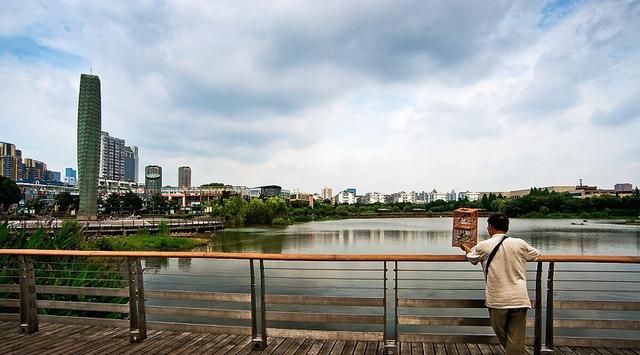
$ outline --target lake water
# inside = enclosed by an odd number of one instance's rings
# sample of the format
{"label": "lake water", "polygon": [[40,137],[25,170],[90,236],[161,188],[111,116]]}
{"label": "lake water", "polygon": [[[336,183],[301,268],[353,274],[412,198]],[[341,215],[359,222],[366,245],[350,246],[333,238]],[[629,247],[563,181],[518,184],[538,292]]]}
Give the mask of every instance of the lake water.
{"label": "lake water", "polygon": [[[376,219],[346,220],[304,223],[281,228],[253,228],[231,229],[218,233],[207,250],[219,252],[307,253],[336,254],[462,254],[461,250],[451,247],[451,234],[452,222],[451,218],[408,218],[404,219]],[[603,221],[525,219],[512,219],[509,234],[526,240],[544,254],[615,255],[640,255],[640,226],[633,226],[609,223]],[[479,222],[479,241],[488,238],[485,220]]]}
{"label": "lake water", "polygon": [[[408,218],[404,219],[372,219],[313,222],[289,226],[230,229],[216,233],[209,245],[201,250],[216,252],[231,252],[349,254],[463,254],[460,249],[451,247],[452,218]],[[383,263],[328,262],[287,262],[265,261],[266,293],[363,297],[384,297],[384,276],[388,279],[388,297],[392,297],[395,264],[389,262],[385,273]],[[512,219],[509,235],[524,239],[545,254],[580,255],[640,255],[640,226],[632,226],[603,221]],[[145,288],[160,289],[248,293],[250,280],[249,261],[190,259],[150,259],[146,261]],[[557,263],[555,299],[640,301],[640,265],[618,264],[579,264]],[[398,298],[484,299],[484,279],[481,269],[466,262],[450,263],[405,263],[398,264]],[[485,309],[401,309],[398,314],[487,317]],[[282,322],[270,322],[269,327],[350,330],[381,330],[378,325],[357,325],[298,324]],[[492,334],[488,327],[430,327],[402,326],[401,331],[433,332],[437,333]],[[557,311],[556,317],[579,318],[583,317],[629,319],[640,319],[639,312],[593,312]],[[561,335],[590,335],[634,338],[640,335],[637,331],[570,330],[558,330]],[[271,311],[344,312],[344,307],[269,305]],[[198,307],[233,308],[225,303],[215,304],[193,301],[148,300],[147,304]],[[190,322],[219,323],[234,325],[247,325],[242,321],[196,319],[188,317],[163,317],[150,315],[150,319]],[[381,308],[353,307],[346,311],[351,314],[381,314]],[[528,272],[530,296],[534,295],[535,263],[530,263]],[[479,241],[488,238],[485,218],[479,224]]]}

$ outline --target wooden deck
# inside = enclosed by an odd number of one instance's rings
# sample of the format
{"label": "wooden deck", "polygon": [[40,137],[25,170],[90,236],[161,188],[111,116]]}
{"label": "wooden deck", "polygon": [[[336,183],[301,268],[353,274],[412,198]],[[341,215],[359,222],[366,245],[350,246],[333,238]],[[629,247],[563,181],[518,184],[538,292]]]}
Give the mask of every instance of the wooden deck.
{"label": "wooden deck", "polygon": [[[183,355],[196,354],[215,354],[234,355],[247,354],[326,355],[383,354],[382,344],[377,342],[344,341],[280,338],[270,338],[268,347],[262,351],[252,350],[249,336],[243,336],[220,334],[154,330],[149,330],[147,339],[141,343],[133,344],[129,342],[128,329],[48,323],[40,323],[40,331],[30,335],[21,335],[18,326],[15,322],[0,322],[0,354],[48,354],[52,355],[73,354],[179,354]],[[401,343],[399,354],[415,355],[420,354],[479,355],[504,354],[501,348],[495,345],[477,344],[407,343]],[[556,349],[554,354],[565,355],[640,355],[640,349],[561,347]],[[532,355],[532,349],[528,346],[527,352]]]}

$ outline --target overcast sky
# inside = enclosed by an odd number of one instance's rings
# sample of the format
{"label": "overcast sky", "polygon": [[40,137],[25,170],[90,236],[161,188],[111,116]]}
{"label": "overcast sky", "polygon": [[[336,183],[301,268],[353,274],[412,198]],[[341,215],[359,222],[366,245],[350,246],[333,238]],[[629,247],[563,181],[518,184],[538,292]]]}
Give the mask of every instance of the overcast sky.
{"label": "overcast sky", "polygon": [[272,184],[317,193],[325,185],[336,191],[355,186],[359,193],[409,191],[499,191],[550,185],[591,184],[610,189],[617,182],[640,182],[640,1],[359,1],[177,1],[6,1],[0,3],[0,140],[13,143],[28,157],[46,162],[52,171],[76,166],[77,105],[80,73],[98,74],[102,84],[102,129],[140,149],[140,170],[150,163],[163,166],[163,184],[177,185],[177,167],[191,166],[193,185],[211,182],[252,186]]}

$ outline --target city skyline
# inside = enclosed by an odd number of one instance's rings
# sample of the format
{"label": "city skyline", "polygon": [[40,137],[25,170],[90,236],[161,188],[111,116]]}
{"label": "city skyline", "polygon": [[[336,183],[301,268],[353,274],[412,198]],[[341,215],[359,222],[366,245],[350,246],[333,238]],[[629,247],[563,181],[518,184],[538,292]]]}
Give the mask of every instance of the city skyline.
{"label": "city skyline", "polygon": [[56,171],[75,166],[75,133],[78,77],[82,72],[100,75],[102,88],[102,129],[140,147],[140,167],[156,164],[164,168],[164,181],[177,183],[179,166],[190,166],[193,186],[213,182],[252,186],[275,184],[314,193],[326,185],[336,192],[354,185],[360,191],[408,191],[435,188],[439,191],[491,191],[576,183],[581,177],[587,184],[608,187],[621,182],[637,183],[640,172],[640,104],[637,100],[640,69],[636,64],[640,56],[640,6],[631,2],[528,1],[484,4],[468,3],[379,2],[332,4],[291,3],[280,6],[237,2],[133,4],[110,8],[108,4],[84,3],[76,6],[51,2],[0,3],[0,81],[0,117],[4,117],[1,141],[12,142]]}

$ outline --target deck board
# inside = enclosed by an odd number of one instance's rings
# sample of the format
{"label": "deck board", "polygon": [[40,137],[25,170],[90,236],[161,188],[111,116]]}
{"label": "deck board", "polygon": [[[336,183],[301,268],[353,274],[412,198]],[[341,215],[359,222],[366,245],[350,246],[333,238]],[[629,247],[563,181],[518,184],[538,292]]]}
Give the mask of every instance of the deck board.
{"label": "deck board", "polygon": [[[16,322],[0,322],[0,355],[44,354],[49,355],[76,354],[96,355],[115,354],[122,355],[159,354],[171,355],[178,354],[190,355],[197,354],[239,355],[356,355],[383,354],[383,342],[300,339],[269,337],[267,348],[261,351],[253,349],[250,336],[161,330],[153,329],[148,331],[148,338],[142,342],[133,344],[129,342],[129,330],[125,328],[73,325],[50,323],[40,323],[40,331],[30,335],[22,335]],[[475,344],[415,343],[408,342],[400,344],[399,354],[424,355],[503,355],[504,351],[497,345]],[[640,349],[596,348],[562,346],[555,349],[555,354],[562,355],[640,355]],[[528,347],[526,352],[531,353],[532,349]]]}

